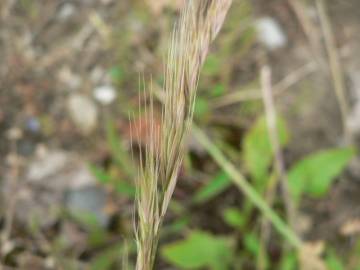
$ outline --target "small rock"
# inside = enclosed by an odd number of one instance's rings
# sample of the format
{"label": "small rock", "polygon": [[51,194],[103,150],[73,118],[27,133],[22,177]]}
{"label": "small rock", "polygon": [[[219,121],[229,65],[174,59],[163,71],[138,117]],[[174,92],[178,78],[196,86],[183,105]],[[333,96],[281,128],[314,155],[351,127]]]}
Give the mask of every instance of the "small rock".
{"label": "small rock", "polygon": [[103,85],[94,89],[94,90],[93,94],[95,99],[99,102],[104,105],[108,105],[114,101],[116,99],[117,95],[116,91],[114,87],[110,85]]}
{"label": "small rock", "polygon": [[[41,154],[29,163],[24,175],[24,180],[16,188],[17,201],[16,205],[15,214],[17,220],[24,224],[30,225],[33,221],[40,227],[44,227],[54,224],[59,218],[66,198],[65,194],[73,192],[78,193],[76,191],[90,188],[94,189],[97,182],[89,170],[86,163],[78,156],[74,154],[60,150],[40,150]],[[11,175],[5,176],[4,181],[0,188],[1,194],[7,201],[13,193],[12,180]],[[99,220],[105,224],[107,215],[104,210],[104,214],[99,214]],[[95,203],[101,200],[95,196]],[[97,211],[98,211],[91,202],[89,207],[93,207]],[[99,209],[103,207],[100,203]],[[97,191],[101,193],[105,191]],[[101,195],[93,195],[98,197]]]}
{"label": "small rock", "polygon": [[28,181],[33,182],[40,182],[49,177],[53,174],[58,172],[60,170],[65,167],[68,161],[68,157],[65,152],[59,151],[53,151],[48,153],[42,157],[37,159],[31,163],[28,169],[27,173],[27,177]]}
{"label": "small rock", "polygon": [[22,130],[18,128],[15,127],[10,129],[7,132],[7,138],[10,140],[18,140],[22,138],[23,134]]}
{"label": "small rock", "polygon": [[5,240],[7,241],[3,241],[1,245],[0,250],[2,256],[6,255],[12,252],[16,247],[16,246],[15,242],[10,240]]}
{"label": "small rock", "polygon": [[287,42],[287,38],[277,21],[270,17],[263,17],[265,18],[258,19],[255,24],[258,33],[258,37],[259,41],[265,45],[267,49],[272,50],[278,49],[286,46]]}
{"label": "small rock", "polygon": [[89,186],[80,189],[76,189],[70,190],[65,194],[65,204],[71,213],[75,214],[90,214],[96,218],[98,224],[102,226],[107,226],[109,220],[108,216],[104,210],[106,205],[106,194],[104,190],[96,186]]}
{"label": "small rock", "polygon": [[68,109],[72,120],[77,126],[84,134],[88,134],[95,129],[97,123],[98,111],[94,102],[86,96],[78,94],[74,94],[69,97],[68,104]]}
{"label": "small rock", "polygon": [[39,185],[43,187],[55,189],[62,191],[68,189],[75,189],[95,185],[96,180],[87,167],[87,165],[76,155],[59,150],[51,150],[53,151],[46,152],[29,164],[26,174],[26,179],[29,183]]}
{"label": "small rock", "polygon": [[66,3],[61,6],[59,11],[57,15],[59,19],[64,21],[68,19],[76,13],[76,9],[74,5],[70,3]]}
{"label": "small rock", "polygon": [[38,133],[41,127],[40,123],[38,119],[34,117],[32,117],[28,119],[27,120],[25,124],[25,128],[29,131],[33,133]]}

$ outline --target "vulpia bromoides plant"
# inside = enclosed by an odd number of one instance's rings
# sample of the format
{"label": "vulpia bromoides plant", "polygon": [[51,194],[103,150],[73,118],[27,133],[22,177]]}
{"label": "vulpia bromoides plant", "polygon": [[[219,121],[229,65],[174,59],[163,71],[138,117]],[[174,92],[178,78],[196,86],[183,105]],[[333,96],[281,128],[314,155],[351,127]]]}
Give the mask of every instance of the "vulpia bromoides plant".
{"label": "vulpia bromoides plant", "polygon": [[[137,190],[137,207],[136,236],[138,252],[136,266],[136,270],[151,270],[153,266],[159,237],[160,228],[170,202],[177,180],[178,172],[183,159],[185,150],[184,143],[192,123],[196,92],[200,71],[209,50],[210,43],[215,39],[223,23],[232,0],[188,0],[173,31],[168,54],[165,75],[163,107],[160,125],[156,125],[154,121],[150,119],[150,139],[146,142],[145,150],[140,155],[140,168],[138,178],[136,182]],[[153,103],[150,99],[150,106],[147,113],[153,118]]]}

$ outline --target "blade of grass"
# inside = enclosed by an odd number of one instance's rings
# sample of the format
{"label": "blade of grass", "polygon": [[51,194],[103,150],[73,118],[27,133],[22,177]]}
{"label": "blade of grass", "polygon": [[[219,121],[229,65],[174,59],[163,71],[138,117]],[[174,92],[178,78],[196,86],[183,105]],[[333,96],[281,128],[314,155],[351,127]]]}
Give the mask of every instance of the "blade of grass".
{"label": "blade of grass", "polygon": [[123,146],[119,135],[111,118],[106,119],[106,137],[109,147],[110,145],[110,150],[113,157],[118,166],[122,169],[129,178],[133,178],[136,174],[136,170],[134,167],[134,165],[130,159],[129,159],[127,151],[125,150]]}
{"label": "blade of grass", "polygon": [[231,181],[228,176],[225,172],[222,171],[219,173],[205,185],[194,195],[193,199],[194,203],[199,204],[206,202],[218,195],[222,192],[232,184]]}
{"label": "blade of grass", "polygon": [[203,146],[218,165],[229,175],[236,185],[246,196],[261,212],[273,225],[278,232],[294,247],[298,249],[302,246],[302,241],[299,237],[279,216],[264,200],[253,188],[246,180],[242,174],[236,169],[234,165],[227,160],[227,159],[219,149],[206,135],[203,131],[194,125],[193,124],[192,133],[199,143]]}

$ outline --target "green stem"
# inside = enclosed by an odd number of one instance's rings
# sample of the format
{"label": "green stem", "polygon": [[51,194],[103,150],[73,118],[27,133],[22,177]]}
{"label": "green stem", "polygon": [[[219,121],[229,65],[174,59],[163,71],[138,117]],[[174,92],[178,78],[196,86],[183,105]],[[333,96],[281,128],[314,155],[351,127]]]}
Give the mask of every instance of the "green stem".
{"label": "green stem", "polygon": [[252,202],[273,225],[278,232],[285,238],[289,241],[288,242],[296,248],[300,248],[302,245],[302,241],[297,235],[278,215],[263,199],[237,170],[232,163],[229,162],[224,155],[216,145],[207,137],[205,133],[194,124],[192,130],[193,134],[199,143],[207,150],[210,155],[215,161],[231,178],[236,186],[238,186]]}

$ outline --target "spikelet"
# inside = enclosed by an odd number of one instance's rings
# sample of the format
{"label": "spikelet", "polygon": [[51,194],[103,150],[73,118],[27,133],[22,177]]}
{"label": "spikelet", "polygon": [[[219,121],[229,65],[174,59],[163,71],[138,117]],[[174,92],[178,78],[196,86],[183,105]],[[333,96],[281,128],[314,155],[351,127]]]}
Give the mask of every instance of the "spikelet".
{"label": "spikelet", "polygon": [[[161,122],[160,126],[155,125],[154,121],[150,120],[150,137],[144,151],[140,154],[140,162],[141,166],[136,184],[137,188],[137,210],[138,214],[136,228],[136,236],[138,251],[136,270],[151,270],[154,263],[160,228],[176,185],[178,173],[183,159],[185,150],[184,143],[192,123],[197,87],[201,69],[209,49],[210,43],[214,40],[221,28],[232,0],[188,0],[178,22],[175,26],[171,39],[170,48],[168,52],[164,86],[164,96]],[[153,103],[150,99],[150,104],[147,112],[151,119],[153,116]]]}

